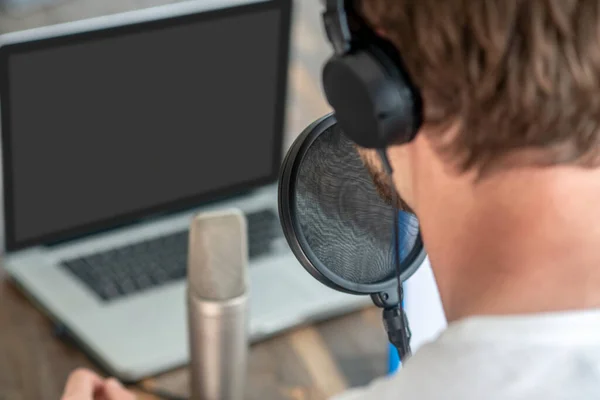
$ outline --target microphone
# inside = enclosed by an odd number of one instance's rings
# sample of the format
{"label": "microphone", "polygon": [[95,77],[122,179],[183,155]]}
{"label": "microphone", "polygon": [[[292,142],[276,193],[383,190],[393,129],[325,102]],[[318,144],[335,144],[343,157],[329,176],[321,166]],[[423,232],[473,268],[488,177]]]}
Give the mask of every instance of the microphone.
{"label": "microphone", "polygon": [[244,214],[237,210],[201,213],[196,215],[190,225],[188,260],[188,281],[187,296],[191,374],[190,384],[191,399],[196,400],[240,400],[244,398],[247,370],[248,338],[248,289],[247,276],[248,258],[246,220]]}

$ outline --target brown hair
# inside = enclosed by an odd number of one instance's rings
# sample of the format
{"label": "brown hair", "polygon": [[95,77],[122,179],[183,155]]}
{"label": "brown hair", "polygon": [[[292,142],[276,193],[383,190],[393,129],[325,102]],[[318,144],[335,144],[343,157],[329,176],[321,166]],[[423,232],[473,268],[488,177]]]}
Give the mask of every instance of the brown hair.
{"label": "brown hair", "polygon": [[537,156],[526,160],[545,165],[568,164],[591,166],[597,165],[600,139],[600,0],[362,0],[359,8],[372,26],[382,30],[399,51],[413,82],[422,92],[424,108],[424,123],[431,127],[446,127],[453,122],[459,127],[458,132],[443,148],[456,160],[462,171],[475,167],[485,168],[497,161],[520,151]]}

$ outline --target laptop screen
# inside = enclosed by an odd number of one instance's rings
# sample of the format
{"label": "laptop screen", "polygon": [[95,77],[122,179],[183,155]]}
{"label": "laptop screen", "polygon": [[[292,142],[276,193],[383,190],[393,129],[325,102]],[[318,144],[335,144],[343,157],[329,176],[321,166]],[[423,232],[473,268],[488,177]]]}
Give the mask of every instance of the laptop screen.
{"label": "laptop screen", "polygon": [[235,194],[275,181],[281,160],[288,59],[289,1],[269,1],[169,19],[6,46],[1,51],[2,132],[5,192],[6,244],[8,250],[69,238],[112,227],[156,214],[183,209]]}

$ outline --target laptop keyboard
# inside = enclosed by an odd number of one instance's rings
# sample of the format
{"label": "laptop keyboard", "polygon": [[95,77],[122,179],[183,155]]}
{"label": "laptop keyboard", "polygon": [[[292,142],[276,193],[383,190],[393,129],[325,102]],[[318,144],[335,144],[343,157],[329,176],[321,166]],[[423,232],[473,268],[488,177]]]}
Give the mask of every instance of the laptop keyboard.
{"label": "laptop keyboard", "polygon": [[[187,272],[188,240],[188,230],[184,231],[86,256],[62,262],[62,266],[72,273],[106,302],[121,297],[129,295],[174,281],[185,279]],[[249,259],[252,260],[258,257],[277,252],[282,247],[276,245],[277,239],[283,238],[283,233],[280,226],[278,218],[274,211],[266,209],[246,214],[247,222]]]}

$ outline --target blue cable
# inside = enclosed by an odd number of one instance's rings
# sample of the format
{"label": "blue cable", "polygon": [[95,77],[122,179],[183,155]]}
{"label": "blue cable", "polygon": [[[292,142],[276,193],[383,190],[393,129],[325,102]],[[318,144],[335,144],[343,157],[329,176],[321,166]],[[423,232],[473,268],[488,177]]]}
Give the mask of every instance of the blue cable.
{"label": "blue cable", "polygon": [[399,358],[398,351],[395,346],[394,346],[390,344],[388,346],[388,375],[394,375],[400,368],[400,363],[401,365]]}

